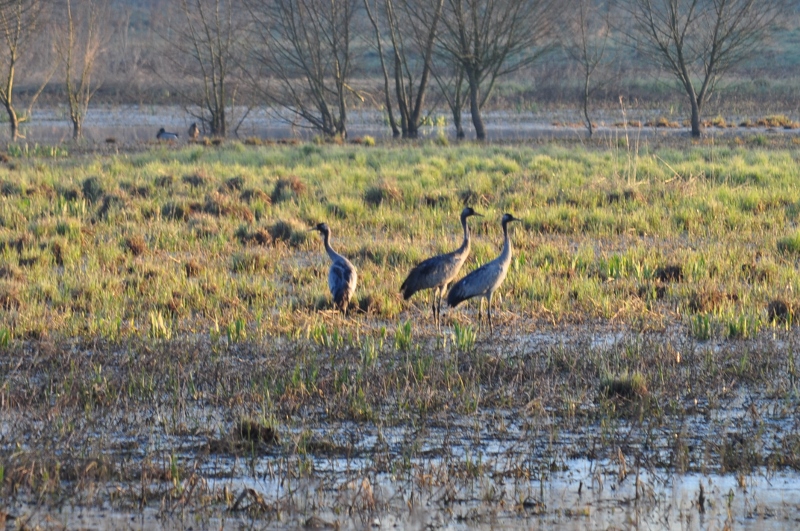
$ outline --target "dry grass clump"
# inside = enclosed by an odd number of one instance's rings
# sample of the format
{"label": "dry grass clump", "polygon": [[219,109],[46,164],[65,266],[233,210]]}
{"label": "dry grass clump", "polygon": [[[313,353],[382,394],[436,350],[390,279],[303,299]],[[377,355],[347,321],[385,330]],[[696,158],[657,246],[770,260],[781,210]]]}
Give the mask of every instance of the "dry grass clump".
{"label": "dry grass clump", "polygon": [[612,191],[607,194],[606,199],[609,204],[620,203],[618,202],[625,201],[638,202],[643,200],[643,196],[637,190],[633,189],[626,189],[620,192],[618,191]]}
{"label": "dry grass clump", "polygon": [[681,126],[678,122],[670,121],[666,116],[660,116],[654,120],[650,120],[645,122],[644,127],[668,128],[678,128]]}
{"label": "dry grass clump", "polygon": [[203,267],[196,259],[192,258],[184,263],[184,272],[188,278],[195,278],[199,276],[204,271]]}
{"label": "dry grass clump", "polygon": [[71,186],[67,186],[63,187],[59,187],[58,194],[62,196],[65,200],[70,201],[74,201],[79,199],[83,196],[81,192],[78,188]]}
{"label": "dry grass clump", "polygon": [[255,189],[244,189],[240,195],[240,199],[245,202],[250,203],[258,201],[262,202],[266,204],[271,204],[271,200],[270,196],[261,190]]}
{"label": "dry grass clump", "polygon": [[22,305],[21,290],[21,285],[15,282],[4,281],[0,283],[0,307],[6,310],[17,309]]}
{"label": "dry grass clump", "polygon": [[82,182],[82,195],[91,202],[96,202],[104,196],[105,190],[102,183],[98,177],[89,177]]}
{"label": "dry grass clump", "polygon": [[7,196],[18,196],[23,194],[23,189],[22,185],[16,182],[4,180],[5,181],[0,182],[0,194]]}
{"label": "dry grass clump", "polygon": [[220,188],[220,192],[240,191],[243,189],[245,182],[244,178],[240,176],[236,176],[228,179],[224,181]]}
{"label": "dry grass clump", "polygon": [[236,238],[244,245],[269,245],[273,243],[272,235],[265,229],[260,227],[254,230],[250,230],[249,226],[241,226],[235,233]]}
{"label": "dry grass clump", "polygon": [[433,194],[425,195],[423,199],[425,206],[431,208],[437,208],[446,209],[452,207],[452,197],[448,195],[439,193],[441,194]]}
{"label": "dry grass clump", "polygon": [[16,266],[12,264],[3,264],[0,268],[0,279],[3,279],[15,281],[20,281],[24,280],[25,276],[23,272]]}
{"label": "dry grass clump", "polygon": [[684,280],[684,274],[682,266],[674,264],[667,265],[657,268],[654,273],[654,278],[663,283],[680,282]]}
{"label": "dry grass clump", "polygon": [[147,245],[145,240],[142,235],[135,235],[125,239],[125,248],[134,256],[141,256],[147,249]]}
{"label": "dry grass clump", "polygon": [[116,211],[120,211],[124,209],[126,205],[126,200],[120,195],[116,193],[108,194],[103,197],[102,203],[97,213],[97,217],[102,220],[108,218],[109,214]]}
{"label": "dry grass clump", "polygon": [[161,215],[166,219],[181,221],[185,221],[189,218],[190,214],[197,212],[201,210],[201,206],[195,203],[189,203],[177,201],[173,202],[172,201],[164,204],[161,210]]}
{"label": "dry grass clump", "polygon": [[268,227],[267,231],[275,242],[283,242],[293,247],[299,247],[307,241],[309,236],[308,230],[298,222],[290,219],[291,220],[279,220]]}
{"label": "dry grass clump", "polygon": [[800,254],[800,231],[794,232],[794,234],[781,238],[777,242],[777,250],[782,253],[789,254]]}
{"label": "dry grass clump", "polygon": [[364,294],[357,299],[356,305],[360,312],[367,314],[383,315],[385,310],[383,300],[370,294]]}
{"label": "dry grass clump", "polygon": [[714,290],[705,290],[701,291],[694,291],[690,294],[687,306],[687,310],[692,313],[712,313],[720,309],[725,302],[729,300],[725,294]]}
{"label": "dry grass clump", "polygon": [[193,188],[203,188],[207,186],[210,180],[204,173],[200,172],[197,173],[184,175],[182,178],[182,182],[189,185]]}
{"label": "dry grass clump", "polygon": [[268,267],[269,263],[268,257],[263,252],[257,251],[245,251],[233,255],[232,260],[231,271],[235,273],[252,273],[265,270]]}
{"label": "dry grass clump", "polygon": [[750,282],[757,283],[769,282],[771,277],[771,273],[769,269],[746,263],[741,265],[742,276]]}
{"label": "dry grass clump", "polygon": [[768,321],[781,323],[794,322],[794,308],[792,304],[781,299],[775,299],[768,302],[767,309]]}
{"label": "dry grass clump", "polygon": [[273,203],[279,203],[292,200],[296,201],[301,198],[306,194],[307,188],[306,184],[297,176],[290,176],[288,177],[279,179],[275,184],[270,198]]}
{"label": "dry grass clump", "polygon": [[219,217],[231,217],[251,223],[256,219],[251,210],[245,205],[232,201],[225,196],[217,192],[212,192],[206,196],[203,211],[209,214]]}
{"label": "dry grass clump", "polygon": [[51,251],[53,255],[56,265],[60,267],[64,266],[65,259],[68,254],[68,244],[66,241],[56,240],[51,243]]}
{"label": "dry grass clump", "polygon": [[189,230],[197,237],[202,239],[215,237],[219,234],[220,230],[219,224],[216,218],[207,214],[199,213],[198,214],[194,214],[189,218],[188,225]]}
{"label": "dry grass clump", "polygon": [[171,189],[174,184],[174,177],[171,175],[165,175],[154,178],[154,185],[158,188],[167,189]]}
{"label": "dry grass clump", "polygon": [[797,127],[797,123],[793,122],[791,119],[784,115],[768,115],[768,116],[761,118],[756,121],[756,124],[761,127],[766,127],[775,128],[782,127],[786,129],[792,129]]}
{"label": "dry grass clump", "polygon": [[626,371],[618,375],[606,375],[601,379],[600,388],[601,394],[607,398],[614,399],[630,400],[639,399],[646,397],[648,393],[645,377],[641,373],[637,372],[629,373]]}
{"label": "dry grass clump", "polygon": [[483,194],[471,188],[467,188],[459,191],[458,196],[460,203],[464,205],[479,205],[484,207],[494,201],[494,197],[489,194]]}
{"label": "dry grass clump", "polygon": [[363,196],[365,203],[373,207],[377,207],[385,203],[392,204],[401,202],[403,198],[402,193],[393,181],[385,179],[381,179],[378,183],[366,189]]}
{"label": "dry grass clump", "polygon": [[278,444],[280,440],[277,431],[274,427],[253,419],[242,419],[236,425],[234,429],[234,434],[241,440],[257,444]]}

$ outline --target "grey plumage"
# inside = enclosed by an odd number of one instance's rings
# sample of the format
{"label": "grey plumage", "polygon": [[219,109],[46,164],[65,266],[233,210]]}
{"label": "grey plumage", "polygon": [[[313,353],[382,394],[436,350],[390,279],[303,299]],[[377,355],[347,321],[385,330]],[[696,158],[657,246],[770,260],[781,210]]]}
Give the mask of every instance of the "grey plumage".
{"label": "grey plumage", "polygon": [[452,252],[428,258],[413,268],[401,286],[400,290],[406,300],[413,296],[418,291],[429,289],[434,289],[432,310],[437,329],[440,324],[440,318],[441,302],[448,286],[456,276],[469,255],[470,249],[470,238],[467,221],[469,216],[480,216],[471,207],[467,207],[462,210],[460,217],[464,235],[462,244],[459,248]]}
{"label": "grey plumage", "polygon": [[157,139],[162,140],[177,140],[179,135],[176,133],[167,132],[164,128],[162,128],[158,131],[157,135]]}
{"label": "grey plumage", "polygon": [[[501,254],[494,260],[473,271],[453,285],[447,296],[448,306],[455,307],[464,301],[476,297],[486,298],[488,303],[487,314],[491,333],[493,328],[491,317],[491,305],[493,293],[497,290],[504,280],[511,262],[512,249],[507,227],[508,223],[519,220],[507,212],[501,220],[504,236],[504,244]],[[480,321],[480,308],[478,316]]]}
{"label": "grey plumage", "polygon": [[330,244],[330,230],[326,223],[321,223],[311,230],[319,231],[323,235],[325,249],[332,262],[331,266],[329,270],[328,281],[329,287],[335,306],[339,308],[342,312],[346,313],[348,304],[356,288],[357,280],[357,274],[356,269],[352,263],[344,257],[333,250]]}

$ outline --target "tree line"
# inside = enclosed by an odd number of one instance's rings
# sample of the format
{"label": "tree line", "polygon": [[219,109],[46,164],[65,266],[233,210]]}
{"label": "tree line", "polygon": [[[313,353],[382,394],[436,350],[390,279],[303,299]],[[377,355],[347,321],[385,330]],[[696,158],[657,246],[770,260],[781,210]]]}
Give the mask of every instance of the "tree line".
{"label": "tree line", "polygon": [[[415,138],[432,111],[430,93],[449,110],[459,138],[465,137],[462,115],[470,117],[478,141],[488,137],[482,113],[499,80],[554,54],[578,69],[582,82],[582,109],[588,134],[592,135],[592,96],[616,73],[610,66],[622,48],[673,77],[690,107],[692,136],[702,135],[702,110],[722,78],[744,62],[764,55],[783,15],[796,8],[790,0],[461,0],[175,0],[153,4],[147,25],[153,31],[145,46],[151,48],[146,70],[176,94],[209,135],[224,136],[235,132],[252,108],[265,105],[293,123],[331,137],[347,137],[348,109],[367,102],[384,111],[393,137]],[[0,0],[0,103],[6,110],[12,140],[20,136],[20,124],[30,119],[31,109],[45,88],[60,83],[75,139],[80,138],[89,103],[103,83],[102,64],[114,57],[114,47],[127,46],[131,12],[123,0]],[[16,75],[34,63],[38,69],[37,85],[20,111],[14,96]],[[379,79],[376,85],[363,84],[364,79]]]}

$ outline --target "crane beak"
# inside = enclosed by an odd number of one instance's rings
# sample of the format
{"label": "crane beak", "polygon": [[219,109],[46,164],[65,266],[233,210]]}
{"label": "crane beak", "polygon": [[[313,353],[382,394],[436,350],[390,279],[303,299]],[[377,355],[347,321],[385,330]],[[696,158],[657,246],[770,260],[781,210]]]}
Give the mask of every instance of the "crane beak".
{"label": "crane beak", "polygon": [[473,216],[481,217],[485,217],[483,215],[476,212],[473,212]]}

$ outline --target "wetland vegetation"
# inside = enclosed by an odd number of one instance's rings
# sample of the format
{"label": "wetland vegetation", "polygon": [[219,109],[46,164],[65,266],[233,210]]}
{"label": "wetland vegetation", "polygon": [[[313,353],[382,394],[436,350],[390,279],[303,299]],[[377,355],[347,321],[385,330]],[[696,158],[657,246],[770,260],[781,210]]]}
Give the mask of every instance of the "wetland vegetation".
{"label": "wetland vegetation", "polygon": [[[646,525],[779,525],[800,518],[800,447],[796,372],[800,190],[797,148],[791,142],[777,147],[751,139],[703,140],[684,148],[644,145],[624,137],[606,145],[447,145],[444,139],[405,145],[249,145],[233,142],[107,155],[69,154],[65,148],[12,152],[0,172],[0,490],[18,527],[71,527],[100,512],[135,515],[129,526],[264,527],[284,525],[524,526],[613,524],[615,512]],[[437,334],[425,296],[404,302],[398,288],[409,268],[425,257],[454,249],[462,239],[457,215],[467,204],[486,216],[471,221],[473,251],[461,275],[495,257],[501,241],[500,216],[508,210],[523,220],[511,231],[515,252],[507,279],[495,298],[494,336],[476,327],[477,303],[443,312],[443,334]],[[333,309],[326,281],[328,264],[320,240],[307,230],[322,220],[332,226],[336,249],[358,267],[359,285],[347,318]],[[683,501],[672,504],[671,482],[684,484]],[[771,492],[778,479],[791,485],[777,502]]]}

